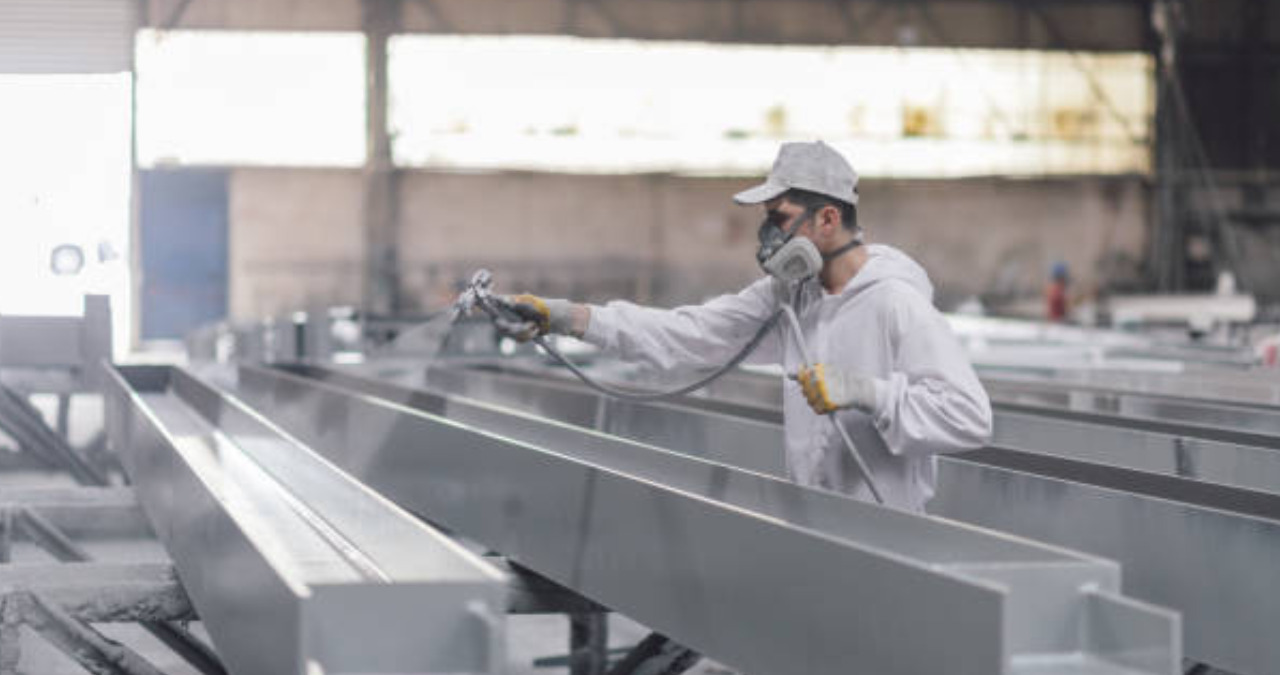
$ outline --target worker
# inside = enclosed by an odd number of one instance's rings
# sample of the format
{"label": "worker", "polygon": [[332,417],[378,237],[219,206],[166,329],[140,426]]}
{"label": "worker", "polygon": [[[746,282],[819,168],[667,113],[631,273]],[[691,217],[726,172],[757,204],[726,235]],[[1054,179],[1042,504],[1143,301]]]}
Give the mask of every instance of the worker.
{"label": "worker", "polygon": [[758,261],[768,274],[739,292],[715,298],[701,305],[663,310],[619,300],[597,307],[529,295],[507,296],[506,301],[533,326],[521,339],[548,333],[572,335],[629,360],[641,360],[661,370],[716,367],[734,357],[783,303],[793,302],[814,364],[804,368],[797,343],[783,322],[768,333],[747,362],[780,364],[789,377],[784,380],[785,454],[789,476],[801,485],[841,492],[869,502],[873,496],[840,434],[823,416],[834,411],[861,455],[887,506],[922,513],[935,488],[936,455],[981,447],[989,440],[993,422],[988,398],[945,318],[932,306],[932,286],[924,270],[904,253],[885,245],[866,245],[857,217],[857,173],[839,153],[822,142],[783,144],[764,183],[735,195],[737,204],[763,206]]}
{"label": "worker", "polygon": [[1068,294],[1069,273],[1066,263],[1059,261],[1054,263],[1051,268],[1049,281],[1045,288],[1046,318],[1052,322],[1064,322],[1067,318],[1069,301]]}

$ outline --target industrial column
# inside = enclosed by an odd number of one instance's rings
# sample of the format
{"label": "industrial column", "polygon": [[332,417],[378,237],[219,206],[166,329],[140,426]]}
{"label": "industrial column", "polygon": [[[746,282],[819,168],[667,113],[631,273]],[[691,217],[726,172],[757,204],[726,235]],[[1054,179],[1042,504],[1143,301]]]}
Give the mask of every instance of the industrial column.
{"label": "industrial column", "polygon": [[385,315],[392,314],[399,308],[399,263],[396,251],[398,223],[397,175],[392,156],[390,137],[387,126],[388,79],[387,46],[388,40],[400,24],[401,0],[362,0],[362,21],[366,44],[366,161],[364,169],[362,212],[365,248],[362,301],[363,309],[368,313]]}
{"label": "industrial column", "polygon": [[1156,107],[1154,153],[1156,184],[1156,205],[1151,236],[1150,260],[1156,286],[1160,291],[1173,292],[1183,290],[1185,283],[1186,249],[1185,217],[1187,178],[1180,170],[1179,116],[1177,110],[1177,83],[1176,41],[1180,17],[1178,4],[1169,0],[1158,0],[1152,7],[1152,23],[1156,40],[1155,46],[1157,103]]}

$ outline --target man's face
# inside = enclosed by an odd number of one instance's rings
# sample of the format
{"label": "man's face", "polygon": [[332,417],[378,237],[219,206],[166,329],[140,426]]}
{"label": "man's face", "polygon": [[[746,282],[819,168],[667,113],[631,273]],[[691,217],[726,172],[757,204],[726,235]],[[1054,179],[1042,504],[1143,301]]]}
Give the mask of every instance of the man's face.
{"label": "man's face", "polygon": [[[765,203],[766,223],[776,226],[784,235],[792,232],[795,227],[794,236],[804,236],[812,239],[812,214],[805,214],[805,208],[782,198],[776,198]],[[796,221],[803,218],[802,222]]]}

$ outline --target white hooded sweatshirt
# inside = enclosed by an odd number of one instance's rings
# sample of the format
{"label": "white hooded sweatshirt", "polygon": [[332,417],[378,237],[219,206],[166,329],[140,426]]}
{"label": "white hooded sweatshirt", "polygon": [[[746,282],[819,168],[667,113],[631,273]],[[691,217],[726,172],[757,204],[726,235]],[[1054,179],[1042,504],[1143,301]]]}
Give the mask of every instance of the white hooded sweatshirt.
{"label": "white hooded sweatshirt", "polygon": [[[797,311],[812,358],[832,369],[847,369],[874,378],[877,405],[871,414],[851,409],[836,413],[872,473],[887,506],[920,513],[935,491],[937,454],[981,447],[991,438],[992,418],[989,400],[965,354],[942,315],[932,305],[933,288],[923,268],[892,246],[870,245],[867,262],[839,294],[829,294],[814,280],[801,288]],[[702,305],[667,310],[643,307],[621,300],[593,307],[584,340],[630,360],[641,360],[658,369],[711,368],[729,361],[779,307],[784,292],[774,280],[765,276],[739,293],[718,297]],[[788,378],[784,382],[785,449],[789,476],[798,484],[842,492],[866,501],[873,499],[836,429],[809,407],[798,383]],[[758,348],[749,362],[779,364],[791,375],[803,365],[790,326],[784,318]]]}

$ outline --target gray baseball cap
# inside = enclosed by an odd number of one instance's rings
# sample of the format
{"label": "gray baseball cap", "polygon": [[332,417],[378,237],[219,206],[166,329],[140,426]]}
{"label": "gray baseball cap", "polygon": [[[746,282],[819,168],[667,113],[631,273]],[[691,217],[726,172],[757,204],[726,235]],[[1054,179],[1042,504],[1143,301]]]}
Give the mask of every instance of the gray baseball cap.
{"label": "gray baseball cap", "polygon": [[736,194],[733,198],[735,202],[745,205],[764,203],[781,195],[789,189],[796,188],[828,196],[850,204],[857,204],[858,196],[856,190],[858,175],[840,153],[821,141],[811,143],[797,142],[783,144],[764,183]]}

